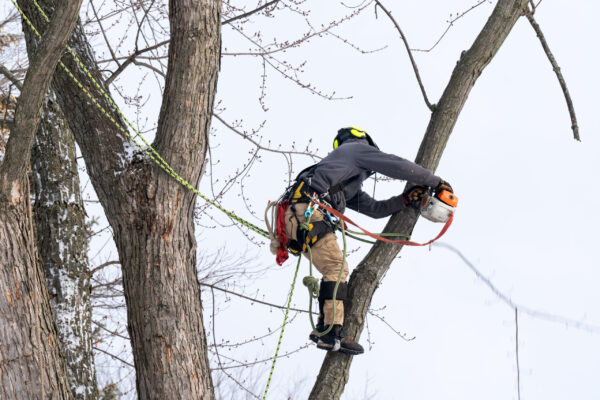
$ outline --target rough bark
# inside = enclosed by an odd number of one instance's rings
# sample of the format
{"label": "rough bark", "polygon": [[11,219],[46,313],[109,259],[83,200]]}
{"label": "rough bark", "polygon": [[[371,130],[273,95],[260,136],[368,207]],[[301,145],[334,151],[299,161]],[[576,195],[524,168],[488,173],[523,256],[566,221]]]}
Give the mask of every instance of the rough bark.
{"label": "rough bark", "polygon": [[40,107],[49,85],[56,64],[76,21],[80,5],[80,0],[62,1],[56,8],[56,13],[61,19],[50,25],[34,56],[31,60],[18,103],[15,119],[7,145],[5,156],[0,168],[0,397],[4,399],[70,399],[71,395],[61,354],[52,312],[36,245],[32,220],[28,181],[25,173],[29,160],[29,153],[40,118]]}
{"label": "rough bark", "polygon": [[[527,0],[499,0],[487,22],[469,50],[463,53],[452,74],[449,82],[431,118],[415,161],[419,164],[433,171],[437,168],[443,152],[454,126],[472,88],[483,71],[497,52],[527,5]],[[350,336],[358,338],[363,328],[365,318],[373,295],[379,283],[402,247],[379,242],[373,246],[367,255],[354,270],[349,280],[348,295],[350,299],[346,313],[345,325]],[[352,357],[337,353],[328,353],[324,360],[315,384],[310,395],[311,400],[340,399],[348,379]],[[418,217],[416,211],[408,209],[391,217],[384,232],[412,232]]]}
{"label": "rough bark", "polygon": [[[123,270],[123,282],[128,313],[128,324],[137,376],[137,390],[140,398],[175,399],[214,399],[209,368],[199,289],[196,272],[196,247],[193,219],[195,197],[145,157],[131,156],[131,146],[118,128],[106,118],[64,72],[58,70],[53,83],[60,103],[82,152],[92,182],[112,227]],[[219,65],[221,0],[171,0],[170,5],[171,38],[168,69],[155,146],[161,154],[181,176],[193,184],[199,181],[205,156]],[[69,43],[106,93],[102,78],[82,29],[78,26]],[[68,56],[63,60],[106,110],[112,109],[89,79]],[[112,111],[107,112],[124,127],[121,118]],[[31,8],[27,12],[35,20],[39,20]]]}
{"label": "rough bark", "polygon": [[33,212],[38,246],[50,296],[51,304],[55,314],[59,337],[72,393],[76,399],[97,399],[98,395],[92,341],[89,263],[87,254],[88,248],[88,238],[83,203],[81,199],[74,138],[52,93],[45,101],[42,110],[42,119],[35,138],[31,156],[30,182],[33,202]]}

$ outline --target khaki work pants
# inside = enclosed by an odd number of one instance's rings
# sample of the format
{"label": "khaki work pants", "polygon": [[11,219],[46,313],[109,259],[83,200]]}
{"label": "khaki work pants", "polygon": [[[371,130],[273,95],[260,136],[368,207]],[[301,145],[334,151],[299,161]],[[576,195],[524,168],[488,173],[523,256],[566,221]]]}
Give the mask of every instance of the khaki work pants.
{"label": "khaki work pants", "polygon": [[[343,255],[337,243],[336,237],[334,233],[328,233],[317,241],[311,248],[312,260],[315,267],[322,275],[322,281],[336,282],[343,262]],[[292,207],[288,207],[285,214],[285,222],[286,235],[293,240],[297,240],[297,234],[298,220],[303,223],[305,220],[304,213],[308,206],[306,203],[300,203],[295,205],[297,219],[293,216]],[[326,326],[332,323],[333,311],[333,300],[326,300],[324,304],[324,323]],[[338,324],[343,325],[344,317],[344,310],[343,301],[336,300],[336,310],[334,324]],[[316,210],[311,217],[311,222],[321,221],[324,217],[320,211]],[[348,264],[344,263],[344,270],[341,277],[341,282],[346,282],[348,274]],[[308,258],[308,252],[303,252],[304,256]]]}

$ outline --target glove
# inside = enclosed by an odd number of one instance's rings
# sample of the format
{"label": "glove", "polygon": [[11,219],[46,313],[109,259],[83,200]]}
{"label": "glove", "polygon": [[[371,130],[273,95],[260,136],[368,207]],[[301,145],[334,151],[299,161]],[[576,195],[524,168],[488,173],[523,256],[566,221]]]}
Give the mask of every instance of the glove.
{"label": "glove", "polygon": [[445,190],[450,192],[453,193],[453,190],[450,184],[447,182],[441,179],[440,178],[440,182],[434,189],[436,195]]}
{"label": "glove", "polygon": [[427,186],[417,185],[412,187],[402,194],[402,198],[405,206],[409,206],[417,210],[420,210],[421,204],[424,196],[428,193],[429,189]]}

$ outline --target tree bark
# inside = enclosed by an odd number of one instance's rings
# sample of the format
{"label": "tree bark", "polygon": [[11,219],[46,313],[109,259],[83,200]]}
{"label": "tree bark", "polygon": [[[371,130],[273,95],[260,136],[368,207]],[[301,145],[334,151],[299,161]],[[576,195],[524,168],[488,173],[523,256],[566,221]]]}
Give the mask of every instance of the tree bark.
{"label": "tree bark", "polygon": [[[126,137],[88,98],[66,73],[58,70],[53,83],[60,103],[82,152],[90,177],[113,231],[123,270],[123,284],[127,304],[128,324],[137,376],[138,395],[144,399],[214,399],[208,360],[199,289],[196,271],[196,247],[193,215],[195,196],[166,174],[149,159],[135,155]],[[168,69],[155,143],[155,147],[179,174],[193,184],[199,181],[204,163],[219,66],[221,0],[171,0],[170,17],[171,36]],[[78,26],[69,43],[103,90],[109,96],[82,28]],[[63,61],[119,125],[124,126],[122,119],[112,109],[100,91],[68,56]],[[35,20],[40,20],[30,7],[27,13]]]}
{"label": "tree bark", "polygon": [[[432,115],[415,161],[419,164],[433,171],[437,168],[444,149],[455,124],[472,88],[483,71],[497,52],[527,5],[527,0],[499,0],[487,22],[469,50],[463,53],[454,70],[446,88]],[[358,339],[363,328],[365,318],[373,295],[379,283],[403,246],[393,245],[379,242],[372,247],[367,255],[359,264],[350,277],[348,291],[348,306],[346,310],[345,324],[349,335]],[[348,380],[352,356],[329,352],[325,358],[309,398],[311,400],[339,399]],[[417,212],[411,209],[407,209],[392,216],[385,228],[385,232],[412,232],[418,218]]]}
{"label": "tree bark", "polygon": [[56,329],[36,245],[32,221],[28,181],[25,173],[29,160],[29,153],[40,118],[40,108],[57,62],[76,21],[81,0],[62,1],[56,8],[57,21],[50,25],[30,63],[18,103],[15,119],[7,145],[6,153],[0,168],[0,260],[0,399],[70,399],[71,395],[56,333]]}
{"label": "tree bark", "polygon": [[81,400],[98,398],[98,393],[92,345],[92,310],[90,298],[90,280],[88,254],[88,235],[85,218],[85,212],[80,192],[79,176],[77,168],[74,138],[52,92],[45,101],[42,110],[42,119],[36,135],[31,155],[31,163],[30,182],[33,202],[33,213],[37,239],[37,244],[41,257],[52,307],[54,311],[63,355],[65,359],[71,390],[75,398]]}

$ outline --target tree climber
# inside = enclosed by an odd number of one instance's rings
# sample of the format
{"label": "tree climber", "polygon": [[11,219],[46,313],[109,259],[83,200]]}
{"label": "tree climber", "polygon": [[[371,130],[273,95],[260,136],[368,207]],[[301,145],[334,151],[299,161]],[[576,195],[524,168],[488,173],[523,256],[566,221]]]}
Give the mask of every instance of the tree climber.
{"label": "tree climber", "polygon": [[[452,192],[451,186],[439,177],[417,164],[394,155],[382,152],[365,131],[353,127],[340,129],[333,143],[334,150],[318,163],[300,172],[295,182],[287,192],[278,210],[278,224],[277,235],[284,251],[286,247],[295,254],[302,253],[308,257],[309,246],[313,264],[322,275],[318,299],[320,312],[316,329],[319,333],[325,332],[330,324],[334,324],[328,333],[320,336],[314,332],[309,337],[320,349],[341,352],[354,355],[364,353],[363,347],[347,336],[344,330],[344,309],[343,302],[347,297],[347,286],[348,266],[337,243],[333,225],[325,210],[315,209],[310,216],[309,229],[301,224],[307,220],[306,212],[313,194],[317,194],[320,202],[326,202],[343,214],[346,207],[374,218],[387,217],[407,207],[419,209],[424,196],[433,188],[436,193],[446,190]],[[361,189],[362,183],[375,172],[415,184],[403,193],[386,200],[375,200]],[[335,317],[333,313],[333,293],[341,271],[341,277],[336,296]],[[279,252],[277,261],[280,265],[288,257],[286,253],[283,257]],[[279,214],[285,210],[284,222]]]}

